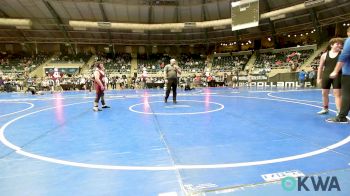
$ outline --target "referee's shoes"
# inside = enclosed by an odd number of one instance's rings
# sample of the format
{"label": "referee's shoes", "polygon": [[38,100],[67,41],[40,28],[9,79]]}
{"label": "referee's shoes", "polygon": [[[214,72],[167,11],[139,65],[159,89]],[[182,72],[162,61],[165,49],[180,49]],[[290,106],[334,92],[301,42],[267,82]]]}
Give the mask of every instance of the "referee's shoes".
{"label": "referee's shoes", "polygon": [[326,122],[335,123],[340,123],[344,124],[349,123],[347,118],[345,117],[342,118],[337,116],[335,117],[326,119]]}

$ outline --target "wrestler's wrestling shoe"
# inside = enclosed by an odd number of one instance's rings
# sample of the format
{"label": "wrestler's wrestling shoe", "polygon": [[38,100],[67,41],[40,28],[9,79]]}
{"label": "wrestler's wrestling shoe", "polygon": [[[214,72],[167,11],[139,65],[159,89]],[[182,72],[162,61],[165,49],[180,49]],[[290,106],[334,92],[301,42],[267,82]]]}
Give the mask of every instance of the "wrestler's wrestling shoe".
{"label": "wrestler's wrestling shoe", "polygon": [[96,112],[102,111],[103,110],[97,107],[93,107],[93,111]]}
{"label": "wrestler's wrestling shoe", "polygon": [[320,115],[328,114],[329,112],[329,110],[327,109],[323,109],[320,111],[316,113]]}

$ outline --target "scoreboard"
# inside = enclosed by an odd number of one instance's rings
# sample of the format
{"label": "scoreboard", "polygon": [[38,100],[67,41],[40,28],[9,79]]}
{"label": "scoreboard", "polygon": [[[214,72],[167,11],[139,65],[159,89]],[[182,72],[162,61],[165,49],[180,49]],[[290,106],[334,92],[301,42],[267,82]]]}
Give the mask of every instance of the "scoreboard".
{"label": "scoreboard", "polygon": [[239,0],[241,1],[236,1],[231,3],[231,11],[232,27],[232,31],[254,27],[258,26],[259,24],[259,0]]}

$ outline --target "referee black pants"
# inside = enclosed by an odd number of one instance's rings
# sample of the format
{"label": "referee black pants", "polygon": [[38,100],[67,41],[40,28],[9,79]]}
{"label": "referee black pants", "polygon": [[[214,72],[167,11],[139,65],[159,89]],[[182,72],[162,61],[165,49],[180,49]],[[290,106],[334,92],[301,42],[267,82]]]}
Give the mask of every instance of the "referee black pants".
{"label": "referee black pants", "polygon": [[347,114],[348,115],[350,108],[350,75],[342,75],[341,85],[342,99],[341,108],[338,117],[341,118],[346,118]]}
{"label": "referee black pants", "polygon": [[172,87],[173,97],[173,101],[176,101],[177,89],[177,78],[169,78],[167,79],[168,81],[166,85],[167,85],[167,86],[165,98],[167,100],[170,94],[170,91]]}

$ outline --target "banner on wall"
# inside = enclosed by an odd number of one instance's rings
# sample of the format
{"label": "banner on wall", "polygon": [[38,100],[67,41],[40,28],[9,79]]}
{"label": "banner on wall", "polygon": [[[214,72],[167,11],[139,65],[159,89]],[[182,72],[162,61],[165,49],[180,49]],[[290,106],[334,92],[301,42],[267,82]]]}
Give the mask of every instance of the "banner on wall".
{"label": "banner on wall", "polygon": [[[247,81],[241,81],[243,82],[239,82],[239,86],[248,86],[250,85],[252,87],[299,87],[302,86],[298,83],[300,82],[274,82],[260,81],[256,81],[250,82],[250,84],[249,85]],[[309,87],[311,86],[311,82],[305,82],[305,87]]]}

